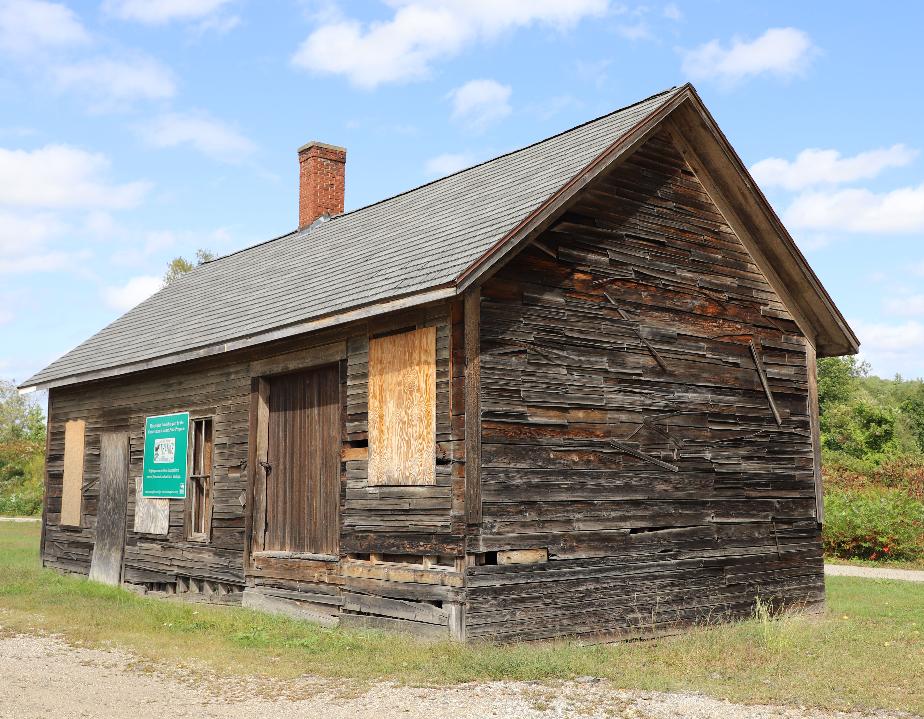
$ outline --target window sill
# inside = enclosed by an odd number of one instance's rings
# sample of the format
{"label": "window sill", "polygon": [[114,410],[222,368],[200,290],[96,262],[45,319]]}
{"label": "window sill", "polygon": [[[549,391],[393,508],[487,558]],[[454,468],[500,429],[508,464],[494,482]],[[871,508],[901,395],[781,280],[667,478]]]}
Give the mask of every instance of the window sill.
{"label": "window sill", "polygon": [[281,551],[258,551],[250,555],[254,558],[269,559],[291,559],[312,561],[335,562],[339,561],[340,557],[335,555]]}

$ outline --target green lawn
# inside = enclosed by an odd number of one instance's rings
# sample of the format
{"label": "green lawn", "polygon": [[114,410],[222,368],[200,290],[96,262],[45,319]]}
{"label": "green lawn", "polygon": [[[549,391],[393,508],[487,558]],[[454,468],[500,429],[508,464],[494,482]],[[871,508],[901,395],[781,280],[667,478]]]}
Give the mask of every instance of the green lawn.
{"label": "green lawn", "polygon": [[57,632],[73,643],[93,645],[108,644],[124,647],[146,659],[234,673],[291,677],[307,673],[364,680],[386,678],[418,684],[442,684],[484,679],[525,679],[550,680],[590,675],[608,678],[616,687],[632,689],[698,691],[736,701],[817,705],[832,708],[897,708],[924,715],[924,584],[833,578],[828,581],[828,613],[822,616],[791,616],[695,630],[678,637],[603,646],[583,646],[566,643],[509,646],[432,644],[380,633],[322,629],[309,624],[243,610],[151,599],[38,568],[38,525],[0,523],[0,624],[5,632]]}

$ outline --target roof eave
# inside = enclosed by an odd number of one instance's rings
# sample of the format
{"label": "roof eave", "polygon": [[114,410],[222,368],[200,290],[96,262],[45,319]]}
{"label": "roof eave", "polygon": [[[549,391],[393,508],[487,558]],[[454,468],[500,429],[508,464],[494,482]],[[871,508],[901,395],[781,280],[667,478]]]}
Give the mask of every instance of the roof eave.
{"label": "roof eave", "polygon": [[659,126],[694,90],[689,83],[674,91],[673,95],[611,144],[577,174],[507,233],[457,276],[456,282],[460,292],[485,279],[515,254],[517,250],[548,227],[553,221],[577,201],[581,191],[603,174],[613,169],[642,145]]}
{"label": "roof eave", "polygon": [[418,292],[411,293],[305,321],[226,341],[202,346],[181,352],[167,354],[144,360],[82,373],[67,375],[46,380],[41,379],[44,370],[17,386],[20,391],[44,390],[111,378],[222,354],[368,318],[376,315],[426,304],[455,296],[459,293],[454,285],[444,285]]}
{"label": "roof eave", "polygon": [[[747,247],[753,258],[796,319],[802,331],[814,346],[819,357],[855,354],[859,351],[860,342],[800,250],[768,200],[692,86],[688,101],[680,105],[670,118],[670,129],[683,154],[732,228]],[[767,244],[764,238],[774,235],[780,242]]]}
{"label": "roof eave", "polygon": [[[801,330],[813,345],[819,357],[855,354],[859,349],[859,341],[745,166],[691,85],[687,83],[670,98],[590,162],[587,166],[461,273],[456,279],[460,292],[482,282],[515,255],[517,250],[536,237],[578,200],[585,187],[629,157],[660,127],[667,126],[712,198],[796,320]],[[766,248],[774,249],[763,238],[777,236],[779,251],[767,256]],[[712,182],[715,175],[725,175],[725,183]],[[785,270],[781,275],[773,261],[779,261]]]}

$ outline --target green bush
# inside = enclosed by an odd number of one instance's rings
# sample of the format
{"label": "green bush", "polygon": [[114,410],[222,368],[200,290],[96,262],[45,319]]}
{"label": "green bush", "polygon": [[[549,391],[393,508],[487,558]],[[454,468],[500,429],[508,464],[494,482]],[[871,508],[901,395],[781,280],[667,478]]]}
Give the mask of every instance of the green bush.
{"label": "green bush", "polygon": [[35,516],[41,512],[43,493],[44,469],[44,455],[34,448],[29,454],[19,457],[15,463],[4,464],[4,453],[0,450],[0,516]]}
{"label": "green bush", "polygon": [[825,496],[825,521],[823,529],[824,550],[827,555],[847,559],[914,561],[924,559],[924,502],[917,500],[901,489],[872,488],[868,489],[830,489]]}

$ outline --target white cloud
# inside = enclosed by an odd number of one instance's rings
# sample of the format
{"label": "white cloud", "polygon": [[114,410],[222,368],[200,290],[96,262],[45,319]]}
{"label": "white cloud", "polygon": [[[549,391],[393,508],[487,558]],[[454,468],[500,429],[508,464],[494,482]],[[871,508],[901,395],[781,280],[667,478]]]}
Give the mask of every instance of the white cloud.
{"label": "white cloud", "polygon": [[670,3],[665,6],[662,13],[665,18],[677,22],[681,21],[683,18],[683,14],[680,8],[674,3]]}
{"label": "white cloud", "polygon": [[915,187],[906,187],[883,193],[875,193],[865,189],[847,189],[830,192],[807,192],[797,197],[784,214],[787,225],[814,230],[837,230],[856,233],[897,234],[924,231],[924,184]]}
{"label": "white cloud", "polygon": [[757,162],[751,167],[751,171],[758,183],[764,186],[778,186],[790,190],[799,190],[816,185],[845,183],[875,177],[887,168],[904,166],[912,162],[917,155],[918,151],[900,144],[887,148],[881,148],[859,153],[850,157],[842,157],[838,151],[831,149],[807,149],[800,152],[793,162],[780,158],[770,158]]}
{"label": "white cloud", "polygon": [[292,56],[294,66],[313,72],[346,76],[356,87],[371,88],[387,83],[414,80],[426,77],[435,61],[458,54],[466,46],[517,28],[538,24],[566,30],[587,16],[600,16],[608,10],[609,0],[507,0],[500,2],[493,0],[392,0],[396,10],[391,19],[366,25],[351,19],[332,19],[312,32]]}
{"label": "white cloud", "polygon": [[20,256],[8,257],[0,256],[0,274],[21,274],[35,272],[50,272],[72,267],[78,262],[84,260],[89,255],[85,252],[71,253],[60,251],[43,251]]}
{"label": "white cloud", "polygon": [[425,165],[426,174],[435,177],[448,175],[470,166],[475,163],[473,157],[468,153],[443,153],[428,160]]}
{"label": "white cloud", "polygon": [[712,79],[732,84],[757,75],[766,74],[788,77],[804,74],[818,50],[807,33],[801,30],[789,27],[768,29],[762,36],[750,41],[735,38],[727,48],[716,39],[691,50],[683,52],[682,70],[693,79]]}
{"label": "white cloud", "polygon": [[156,25],[164,24],[174,21],[182,21],[199,20],[215,14],[229,5],[230,0],[108,0],[104,4],[105,11],[121,19],[140,22],[145,24]]}
{"label": "white cloud", "polygon": [[0,208],[0,257],[9,256],[21,253],[32,247],[39,246],[61,230],[62,225],[55,217],[45,214],[19,213],[11,212]]}
{"label": "white cloud", "polygon": [[633,24],[624,24],[617,26],[616,31],[620,36],[628,40],[633,41],[645,40],[654,38],[650,27],[643,19]]}
{"label": "white cloud", "polygon": [[202,114],[187,114],[169,113],[156,118],[141,129],[145,141],[155,147],[166,148],[187,145],[206,155],[231,163],[239,161],[245,156],[251,154],[255,149],[254,143],[237,131],[219,121]]}
{"label": "white cloud", "polygon": [[[91,254],[85,250],[73,249],[73,228],[53,213],[25,210],[11,211],[0,207],[0,275],[45,272],[78,268]],[[55,240],[66,236],[70,242],[69,249],[57,249],[52,246]]]}
{"label": "white cloud", "polygon": [[897,373],[910,377],[921,377],[924,373],[920,360],[924,352],[924,324],[916,319],[896,324],[855,321],[851,323],[861,342],[861,355],[871,363],[874,371],[883,376],[888,376]]}
{"label": "white cloud", "polygon": [[90,40],[89,35],[74,12],[62,4],[37,0],[0,0],[0,50],[20,55],[32,54],[41,51],[71,47],[87,44]]}
{"label": "white cloud", "polygon": [[0,307],[0,325],[6,324],[11,322],[14,318],[12,311],[3,307]]}
{"label": "white cloud", "polygon": [[489,125],[509,115],[511,111],[509,100],[512,91],[511,87],[490,79],[472,80],[453,90],[449,94],[453,107],[452,115],[454,119],[462,122],[471,128],[477,130],[484,130]]}
{"label": "white cloud", "polygon": [[167,230],[151,231],[144,234],[140,242],[135,242],[130,245],[122,247],[111,256],[112,263],[116,265],[131,266],[144,264],[154,256],[175,246],[177,242],[177,233]]}
{"label": "white cloud", "polygon": [[900,297],[887,298],[884,302],[884,310],[891,315],[902,316],[920,316],[924,317],[924,294],[911,294]]}
{"label": "white cloud", "polygon": [[828,233],[820,232],[801,232],[794,238],[801,249],[806,252],[810,252],[824,248],[832,244],[838,238]]}
{"label": "white cloud", "polygon": [[109,286],[102,289],[102,296],[107,305],[119,311],[127,311],[157,292],[163,285],[163,278],[159,276],[138,276],[130,279],[122,285]]}
{"label": "white cloud", "polygon": [[51,71],[53,78],[59,88],[80,93],[87,98],[92,109],[100,111],[120,110],[136,101],[162,100],[170,98],[177,92],[171,71],[155,59],[141,55],[123,57],[102,57],[54,66]]}
{"label": "white cloud", "polygon": [[86,151],[65,145],[49,145],[32,151],[0,149],[0,205],[41,208],[122,209],[136,206],[150,187],[145,181],[114,184],[107,179],[110,163],[104,155]]}
{"label": "white cloud", "polygon": [[612,62],[611,58],[594,61],[584,61],[580,60],[576,61],[575,66],[577,74],[582,80],[593,83],[598,88],[602,88],[605,84],[608,78],[608,71]]}

